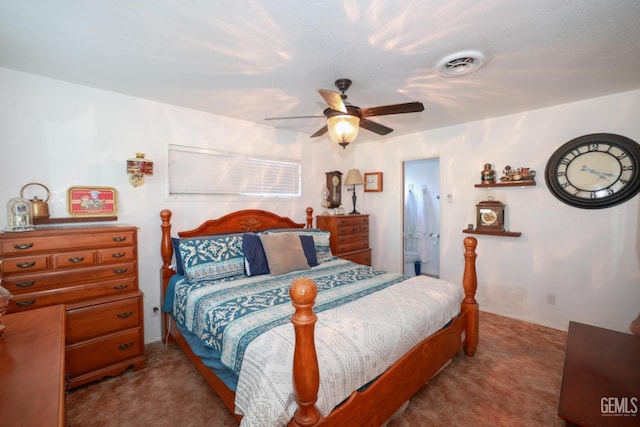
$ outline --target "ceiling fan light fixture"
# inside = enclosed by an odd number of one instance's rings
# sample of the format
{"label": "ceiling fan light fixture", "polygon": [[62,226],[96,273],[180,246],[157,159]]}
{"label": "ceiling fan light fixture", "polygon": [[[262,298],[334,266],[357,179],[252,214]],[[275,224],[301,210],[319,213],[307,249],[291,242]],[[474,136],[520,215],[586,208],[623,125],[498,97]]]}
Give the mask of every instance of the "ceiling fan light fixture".
{"label": "ceiling fan light fixture", "polygon": [[437,65],[437,70],[440,75],[444,77],[463,77],[476,71],[486,63],[486,56],[482,52],[476,51],[464,51],[447,56],[439,61]]}
{"label": "ceiling fan light fixture", "polygon": [[337,115],[333,115],[327,118],[327,122],[329,135],[332,141],[337,143],[344,148],[356,139],[358,135],[360,119],[358,116],[345,114],[339,114]]}

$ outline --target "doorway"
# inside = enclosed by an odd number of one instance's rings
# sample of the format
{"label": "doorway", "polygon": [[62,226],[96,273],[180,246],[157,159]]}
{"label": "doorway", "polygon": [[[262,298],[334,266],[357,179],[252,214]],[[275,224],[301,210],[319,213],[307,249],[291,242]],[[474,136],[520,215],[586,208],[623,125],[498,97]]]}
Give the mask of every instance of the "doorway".
{"label": "doorway", "polygon": [[420,274],[438,278],[439,276],[440,244],[440,175],[439,158],[404,161],[403,163],[404,202],[403,207],[403,258],[404,274],[413,276]]}

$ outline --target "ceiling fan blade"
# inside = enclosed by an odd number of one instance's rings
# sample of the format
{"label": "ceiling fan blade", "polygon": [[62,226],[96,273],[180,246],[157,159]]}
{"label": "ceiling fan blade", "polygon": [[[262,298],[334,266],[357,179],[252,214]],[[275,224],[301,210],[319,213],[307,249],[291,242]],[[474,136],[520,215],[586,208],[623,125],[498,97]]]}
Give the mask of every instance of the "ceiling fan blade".
{"label": "ceiling fan blade", "polygon": [[275,117],[265,118],[265,120],[281,120],[292,119],[311,118],[325,118],[325,116],[321,116],[316,115],[312,116],[300,116],[280,117]]}
{"label": "ceiling fan blade", "polygon": [[382,106],[366,108],[362,108],[361,111],[362,117],[366,117],[397,114],[405,113],[420,112],[424,110],[424,105],[420,102],[410,102],[406,103]]}
{"label": "ceiling fan blade", "polygon": [[312,138],[316,137],[321,136],[328,132],[328,126],[325,124],[324,126],[314,133],[311,137]]}
{"label": "ceiling fan blade", "polygon": [[321,95],[328,105],[332,110],[339,111],[344,113],[348,113],[343,101],[341,95],[335,92],[327,90],[318,89],[319,94]]}
{"label": "ceiling fan blade", "polygon": [[379,135],[386,135],[394,131],[392,129],[380,124],[364,118],[360,118],[360,127],[366,129],[375,133]]}

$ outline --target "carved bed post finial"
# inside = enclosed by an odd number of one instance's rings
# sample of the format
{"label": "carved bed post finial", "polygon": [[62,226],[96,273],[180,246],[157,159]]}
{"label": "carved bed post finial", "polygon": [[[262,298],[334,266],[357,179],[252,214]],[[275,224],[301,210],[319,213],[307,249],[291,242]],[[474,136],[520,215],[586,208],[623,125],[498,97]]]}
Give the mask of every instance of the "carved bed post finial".
{"label": "carved bed post finial", "polygon": [[306,210],[306,228],[313,228],[313,208],[311,207],[307,207]]}
{"label": "carved bed post finial", "polygon": [[[173,248],[171,240],[171,222],[172,211],[165,209],[160,212],[160,216],[162,220],[161,227],[161,255],[163,262],[161,269],[162,287],[162,291],[161,295],[163,300],[166,293],[169,279],[174,273],[170,266],[173,253]],[[163,337],[168,337],[168,313],[162,313],[161,320]]]}
{"label": "carved bed post finial", "polygon": [[160,216],[162,220],[161,228],[162,232],[161,241],[161,254],[163,261],[163,268],[169,268],[171,261],[173,251],[170,234],[171,234],[171,225],[170,221],[171,219],[172,213],[169,209],[165,209],[160,212]]}
{"label": "carved bed post finial", "polygon": [[468,326],[464,348],[465,354],[472,356],[474,355],[479,341],[479,307],[475,299],[475,295],[477,288],[477,279],[475,265],[477,255],[475,251],[477,244],[477,239],[474,237],[467,237],[464,239],[465,253],[465,266],[463,278],[463,284],[465,295],[462,305],[466,310],[468,318],[467,321]]}
{"label": "carved bed post finial", "polygon": [[319,386],[319,370],[314,338],[314,329],[317,317],[313,311],[313,307],[317,293],[317,288],[315,282],[308,278],[300,278],[294,281],[290,289],[290,294],[295,311],[291,319],[295,332],[295,345],[293,361],[293,383],[295,398],[298,406],[293,419],[289,425],[298,426],[309,426],[316,425],[321,419],[321,415],[315,405],[317,398]]}

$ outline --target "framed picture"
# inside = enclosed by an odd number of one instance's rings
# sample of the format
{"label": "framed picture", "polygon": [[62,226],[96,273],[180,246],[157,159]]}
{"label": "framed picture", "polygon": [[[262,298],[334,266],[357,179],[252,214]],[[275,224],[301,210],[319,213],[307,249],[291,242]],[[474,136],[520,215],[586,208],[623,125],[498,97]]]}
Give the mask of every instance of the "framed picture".
{"label": "framed picture", "polygon": [[68,211],[71,216],[116,216],[118,212],[117,189],[110,187],[82,187],[78,186],[68,188],[67,193],[67,201]]}
{"label": "framed picture", "polygon": [[383,172],[371,172],[369,173],[365,173],[364,176],[365,185],[364,190],[366,192],[379,192],[383,191]]}

